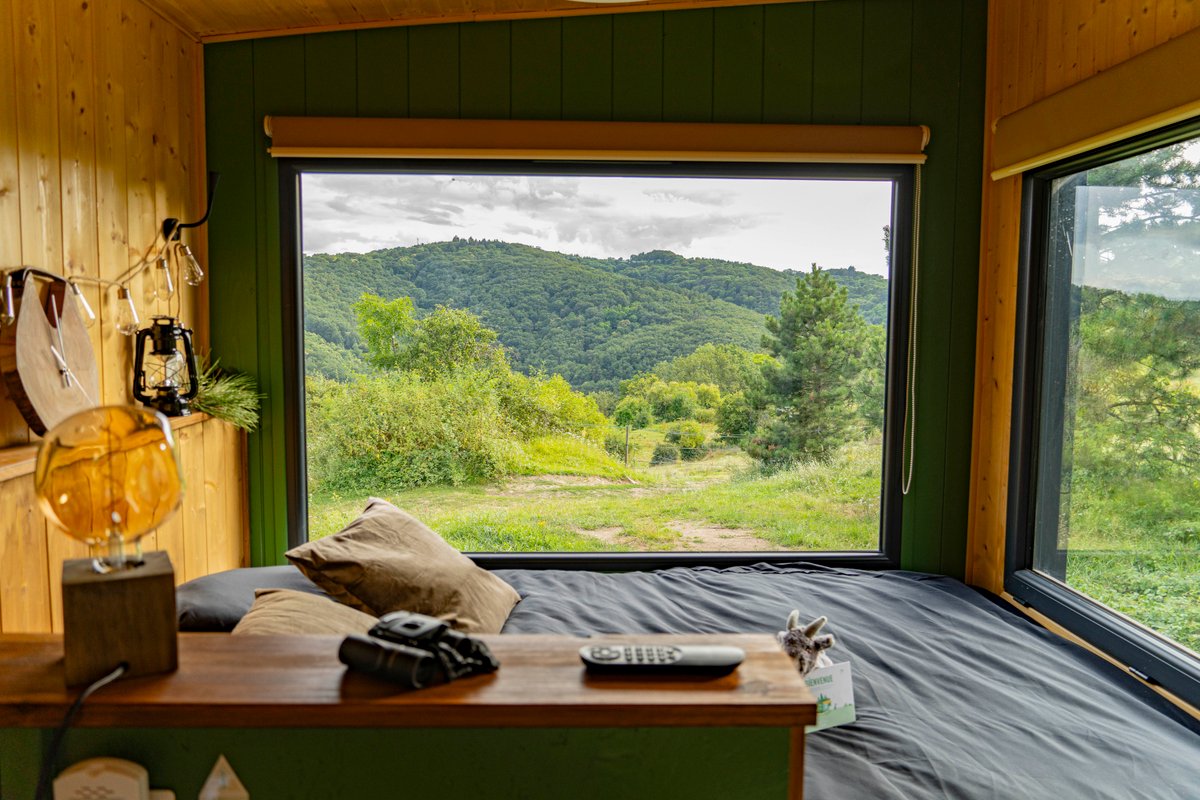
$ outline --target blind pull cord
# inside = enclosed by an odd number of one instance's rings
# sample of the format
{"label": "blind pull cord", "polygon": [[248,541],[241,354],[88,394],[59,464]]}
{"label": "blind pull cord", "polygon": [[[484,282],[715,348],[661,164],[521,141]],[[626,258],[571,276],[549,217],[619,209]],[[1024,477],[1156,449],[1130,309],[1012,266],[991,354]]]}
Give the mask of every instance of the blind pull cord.
{"label": "blind pull cord", "polygon": [[908,371],[906,383],[904,429],[902,444],[902,495],[908,495],[914,475],[915,456],[917,355],[919,264],[922,166],[916,165],[914,172],[913,222],[911,258],[912,287],[909,312],[908,349]]}

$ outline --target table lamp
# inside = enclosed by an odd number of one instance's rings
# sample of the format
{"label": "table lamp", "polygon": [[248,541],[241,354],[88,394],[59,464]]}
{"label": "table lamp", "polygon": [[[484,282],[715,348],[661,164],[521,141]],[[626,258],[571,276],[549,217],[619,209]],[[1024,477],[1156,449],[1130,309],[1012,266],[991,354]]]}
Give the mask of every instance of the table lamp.
{"label": "table lamp", "polygon": [[70,416],[45,434],[35,467],[35,488],[41,509],[52,523],[90,548],[90,558],[64,560],[62,586],[65,673],[68,686],[90,682],[112,671],[118,664],[127,663],[126,677],[174,670],[178,663],[173,569],[166,551],[142,552],[140,539],[168,519],[178,508],[182,495],[182,482],[171,429],[163,414],[132,407],[112,406],[89,409]]}

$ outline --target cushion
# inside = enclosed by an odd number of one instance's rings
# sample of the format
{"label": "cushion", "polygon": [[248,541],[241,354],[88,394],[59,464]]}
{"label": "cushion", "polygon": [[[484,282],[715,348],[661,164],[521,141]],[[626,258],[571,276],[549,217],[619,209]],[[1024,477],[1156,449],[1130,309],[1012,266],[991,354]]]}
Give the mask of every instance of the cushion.
{"label": "cushion", "polygon": [[378,622],[376,618],[357,610],[310,593],[276,589],[257,590],[253,606],[231,632],[235,635],[268,635],[323,634],[342,635],[357,634],[364,635]]}
{"label": "cushion", "polygon": [[382,499],[372,498],[363,513],[340,533],[301,545],[285,554],[309,579],[336,599],[354,608],[378,616],[399,609],[442,618],[458,629],[470,633],[498,633],[520,596],[514,589],[494,574],[482,569],[416,519]]}
{"label": "cushion", "polygon": [[191,580],[177,587],[176,597],[179,631],[230,632],[250,609],[255,599],[256,590],[262,588],[280,588],[309,593],[325,598],[326,594],[291,565],[236,569],[212,574]]}

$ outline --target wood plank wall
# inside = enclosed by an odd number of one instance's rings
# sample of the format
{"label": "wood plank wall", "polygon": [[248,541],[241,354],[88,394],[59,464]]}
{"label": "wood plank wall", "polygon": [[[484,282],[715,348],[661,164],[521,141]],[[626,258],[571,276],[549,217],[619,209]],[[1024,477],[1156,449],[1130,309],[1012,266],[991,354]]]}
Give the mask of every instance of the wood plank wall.
{"label": "wood plank wall", "polygon": [[[1200,0],[990,0],[989,9],[986,110],[988,136],[985,140],[984,173],[990,172],[991,122],[1200,26]],[[995,592],[1002,591],[1008,477],[1021,188],[1020,176],[998,181],[984,180],[974,422],[974,440],[966,580]]]}
{"label": "wood plank wall", "polygon": [[[202,213],[205,179],[202,48],[198,43],[137,0],[8,0],[0,4],[0,270],[25,264],[61,273],[117,278],[152,250],[163,217],[194,218]],[[50,529],[34,505],[28,465],[33,437],[0,385],[0,632],[50,630],[59,613],[57,583],[62,558],[79,554],[64,535]],[[225,424],[211,419],[179,430],[181,453],[190,488],[184,511],[145,542],[170,551],[180,579],[242,563],[243,438]],[[115,294],[83,285],[100,320],[92,329],[104,403],[131,403],[131,340],[114,331]],[[196,328],[202,347],[207,340],[207,291],[182,285],[172,305],[154,298],[150,280],[137,280],[132,293],[144,322],[153,314],[172,312]],[[206,238],[203,230],[188,239],[202,260],[206,260]]]}

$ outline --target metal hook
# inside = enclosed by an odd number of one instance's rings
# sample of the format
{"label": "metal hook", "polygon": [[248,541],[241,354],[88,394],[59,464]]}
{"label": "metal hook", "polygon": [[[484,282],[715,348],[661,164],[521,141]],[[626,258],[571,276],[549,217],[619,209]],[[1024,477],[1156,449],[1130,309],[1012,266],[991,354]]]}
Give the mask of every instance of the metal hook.
{"label": "metal hook", "polygon": [[216,190],[220,177],[220,173],[209,171],[208,176],[208,186],[206,210],[202,218],[193,222],[182,223],[176,218],[165,218],[162,223],[162,233],[165,241],[179,241],[182,229],[198,227],[207,222],[211,213]]}

